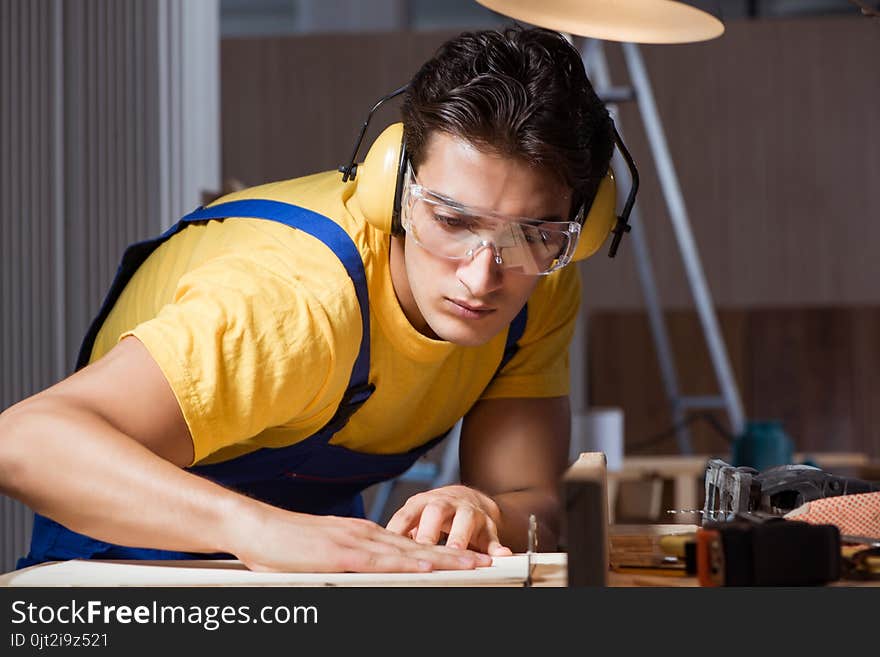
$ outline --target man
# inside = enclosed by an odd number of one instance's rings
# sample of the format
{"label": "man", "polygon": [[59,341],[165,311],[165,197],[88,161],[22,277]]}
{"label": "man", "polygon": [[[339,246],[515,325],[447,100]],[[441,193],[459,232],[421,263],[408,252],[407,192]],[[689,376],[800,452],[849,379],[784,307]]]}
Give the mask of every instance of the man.
{"label": "man", "polygon": [[[561,36],[549,31],[514,29],[464,34],[444,45],[418,72],[407,89],[403,108],[404,140],[396,183],[379,201],[395,201],[387,227],[371,208],[377,189],[369,156],[353,180],[334,171],[236,192],[193,214],[161,238],[132,247],[80,354],[80,369],[71,377],[7,410],[0,421],[0,486],[38,511],[30,553],[19,565],[66,558],[188,558],[230,553],[255,570],[360,571],[416,571],[489,565],[491,557],[525,549],[529,514],[537,515],[541,546],[555,546],[558,530],[557,482],[567,458],[569,423],[567,350],[579,302],[578,272],[566,265],[577,246],[579,225],[608,169],[613,144],[611,120],[585,76],[579,55]],[[414,495],[382,528],[361,518],[360,490],[400,473],[462,417],[461,484]]]}

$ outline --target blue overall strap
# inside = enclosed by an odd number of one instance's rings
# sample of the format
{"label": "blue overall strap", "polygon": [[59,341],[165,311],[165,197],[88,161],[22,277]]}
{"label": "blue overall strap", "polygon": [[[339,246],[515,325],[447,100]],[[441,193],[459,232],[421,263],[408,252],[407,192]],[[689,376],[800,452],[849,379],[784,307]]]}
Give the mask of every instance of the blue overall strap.
{"label": "blue overall strap", "polygon": [[249,199],[227,202],[195,210],[181,219],[180,224],[233,217],[262,218],[272,220],[306,232],[324,243],[340,260],[354,285],[361,315],[362,337],[358,354],[355,361],[347,391],[332,422],[344,425],[351,413],[370,396],[374,388],[369,382],[370,331],[368,289],[362,258],[359,251],[346,231],[329,218],[299,206],[272,200]]}
{"label": "blue overall strap", "polygon": [[501,361],[496,372],[496,376],[517,352],[519,347],[518,342],[524,332],[527,321],[527,311],[528,307],[526,304],[516,316],[509,326],[505,347]]}
{"label": "blue overall strap", "polygon": [[89,363],[95,341],[100,330],[129,281],[134,274],[158,246],[185,227],[184,223],[178,222],[158,237],[149,238],[130,245],[125,251],[115,274],[114,278],[98,312],[87,330],[79,350],[75,366],[76,371],[82,368]]}

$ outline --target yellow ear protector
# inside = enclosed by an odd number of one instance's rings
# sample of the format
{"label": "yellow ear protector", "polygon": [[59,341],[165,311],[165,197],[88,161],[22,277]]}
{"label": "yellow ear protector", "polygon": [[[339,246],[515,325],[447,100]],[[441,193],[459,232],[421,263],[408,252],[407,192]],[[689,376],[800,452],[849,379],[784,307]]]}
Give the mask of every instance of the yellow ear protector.
{"label": "yellow ear protector", "polygon": [[[370,111],[363,125],[348,165],[339,167],[344,182],[357,178],[357,185],[352,200],[370,224],[384,233],[402,235],[403,231],[400,221],[400,207],[404,174],[407,162],[407,155],[402,122],[395,123],[387,127],[371,145],[362,163],[356,164],[357,154],[372,115],[381,104],[405,91],[405,85],[379,100]],[[585,207],[581,233],[572,260],[582,260],[594,254],[613,232],[614,236],[609,252],[609,257],[615,257],[622,235],[630,230],[628,221],[638,187],[638,174],[633,161],[614,127],[615,142],[623,155],[631,174],[632,184],[622,214],[616,216],[616,183],[610,166],[588,210]]]}

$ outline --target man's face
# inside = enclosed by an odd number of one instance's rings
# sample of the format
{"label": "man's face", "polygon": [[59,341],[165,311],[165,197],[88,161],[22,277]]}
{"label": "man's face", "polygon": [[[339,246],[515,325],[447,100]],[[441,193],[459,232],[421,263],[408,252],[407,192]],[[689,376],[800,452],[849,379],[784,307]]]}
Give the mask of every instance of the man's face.
{"label": "man's face", "polygon": [[[413,327],[428,337],[467,346],[483,345],[508,326],[524,305],[540,278],[497,265],[493,248],[482,248],[472,257],[455,260],[432,254],[417,243],[409,231],[405,237],[393,238],[391,248],[391,273],[393,285],[402,309]],[[424,160],[416,172],[420,185],[460,204],[512,216],[540,219],[555,217],[561,222],[568,217],[571,201],[571,190],[546,170],[533,167],[519,160],[480,151],[468,142],[436,131],[427,142]]]}

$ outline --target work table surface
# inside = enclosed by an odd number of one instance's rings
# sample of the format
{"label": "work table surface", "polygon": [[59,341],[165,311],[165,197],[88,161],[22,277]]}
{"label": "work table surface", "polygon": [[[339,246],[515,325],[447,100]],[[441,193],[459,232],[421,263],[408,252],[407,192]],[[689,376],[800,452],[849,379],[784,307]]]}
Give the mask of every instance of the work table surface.
{"label": "work table surface", "polygon": [[[524,587],[528,578],[528,556],[520,554],[496,559],[492,567],[466,571],[439,571],[423,574],[375,574],[355,573],[331,574],[305,573],[254,573],[236,561],[199,560],[177,562],[129,561],[125,562],[99,561],[52,562],[0,575],[0,586],[44,587],[49,586],[309,586],[424,587],[436,586],[449,587]],[[659,538],[665,535],[695,531],[697,526],[667,524],[663,525],[612,525],[609,529],[611,567],[606,584],[611,587],[698,587],[697,577],[685,575],[683,571],[666,571],[662,574],[643,574],[622,566],[644,564],[650,556],[658,554]],[[531,585],[535,587],[567,587],[568,555],[562,551],[531,554]],[[865,586],[880,587],[880,580],[868,581],[839,580],[830,586]]]}

